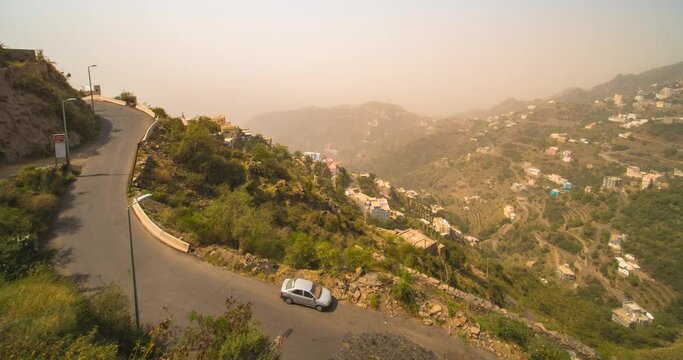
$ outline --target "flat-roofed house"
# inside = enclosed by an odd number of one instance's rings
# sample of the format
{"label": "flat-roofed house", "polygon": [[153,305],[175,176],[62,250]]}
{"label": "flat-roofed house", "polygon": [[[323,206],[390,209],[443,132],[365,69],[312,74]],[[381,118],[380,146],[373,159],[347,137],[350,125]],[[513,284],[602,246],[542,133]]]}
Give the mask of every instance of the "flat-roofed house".
{"label": "flat-roofed house", "polygon": [[640,306],[640,305],[632,301],[627,301],[622,304],[622,307],[613,309],[612,312],[612,320],[617,323],[627,328],[632,327],[651,325],[655,317]]}
{"label": "flat-roofed house", "polygon": [[558,276],[563,280],[572,282],[576,280],[576,276],[574,272],[569,266],[568,264],[564,264],[557,267]]}

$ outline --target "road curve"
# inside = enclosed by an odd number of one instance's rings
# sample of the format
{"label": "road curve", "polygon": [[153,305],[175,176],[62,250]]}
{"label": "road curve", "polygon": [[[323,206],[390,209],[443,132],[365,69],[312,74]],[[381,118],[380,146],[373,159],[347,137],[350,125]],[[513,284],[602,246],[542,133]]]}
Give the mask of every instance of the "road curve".
{"label": "road curve", "polygon": [[[277,286],[230,272],[164,246],[145,231],[133,216],[133,232],[141,322],[153,324],[171,315],[176,324],[187,324],[187,313],[194,310],[207,314],[220,314],[226,298],[231,295],[242,302],[251,301],[255,318],[263,324],[269,335],[276,336],[291,328],[291,334],[284,340],[283,355],[285,359],[328,358],[337,351],[345,334],[368,332],[390,332],[403,335],[449,359],[491,359],[496,358],[488,352],[471,347],[458,338],[449,336],[441,329],[425,326],[413,319],[391,318],[379,312],[361,309],[351,305],[340,304],[331,312],[320,313],[308,308],[287,305],[279,299]],[[136,143],[153,120],[137,110],[97,101],[97,111],[104,119],[102,131],[87,159],[82,173],[63,199],[49,244],[57,250],[56,262],[62,272],[81,282],[85,288],[95,289],[112,283],[120,285],[128,295],[132,294],[126,211],[126,187]]]}

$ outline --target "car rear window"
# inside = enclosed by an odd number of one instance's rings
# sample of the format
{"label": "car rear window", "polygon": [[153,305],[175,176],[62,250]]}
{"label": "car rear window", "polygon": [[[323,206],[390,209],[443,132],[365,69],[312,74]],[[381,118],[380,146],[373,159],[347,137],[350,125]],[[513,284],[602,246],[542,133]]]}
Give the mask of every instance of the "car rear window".
{"label": "car rear window", "polygon": [[288,279],[288,280],[285,286],[285,289],[288,290],[292,288],[293,288],[295,281],[295,279]]}
{"label": "car rear window", "polygon": [[312,294],[317,298],[320,298],[322,290],[323,289],[319,286],[315,285],[314,284],[311,290]]}

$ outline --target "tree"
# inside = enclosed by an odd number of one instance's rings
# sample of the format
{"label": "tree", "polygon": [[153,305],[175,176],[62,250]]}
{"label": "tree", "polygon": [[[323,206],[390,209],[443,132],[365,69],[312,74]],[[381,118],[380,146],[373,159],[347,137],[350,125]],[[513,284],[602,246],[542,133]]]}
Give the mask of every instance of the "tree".
{"label": "tree", "polygon": [[311,236],[305,233],[295,232],[290,236],[291,244],[286,248],[285,261],[287,264],[295,268],[309,268],[309,269],[317,267],[319,262],[316,256],[316,251],[315,244]]}
{"label": "tree", "polygon": [[122,91],[119,95],[115,97],[115,99],[123,101],[126,103],[126,106],[134,107],[137,106],[137,98],[132,92],[126,91]]}
{"label": "tree", "polygon": [[674,158],[677,154],[678,150],[675,148],[671,147],[664,150],[664,156],[668,158]]}

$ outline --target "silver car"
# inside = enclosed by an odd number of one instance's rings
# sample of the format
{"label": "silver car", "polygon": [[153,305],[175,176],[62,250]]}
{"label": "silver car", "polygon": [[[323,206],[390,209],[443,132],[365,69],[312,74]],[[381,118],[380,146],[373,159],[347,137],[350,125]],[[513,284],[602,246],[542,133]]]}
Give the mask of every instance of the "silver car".
{"label": "silver car", "polygon": [[280,297],[288,304],[296,303],[314,308],[318,311],[322,311],[331,305],[332,297],[330,291],[323,287],[316,285],[310,280],[295,278],[297,279],[285,279],[282,285],[280,293]]}

